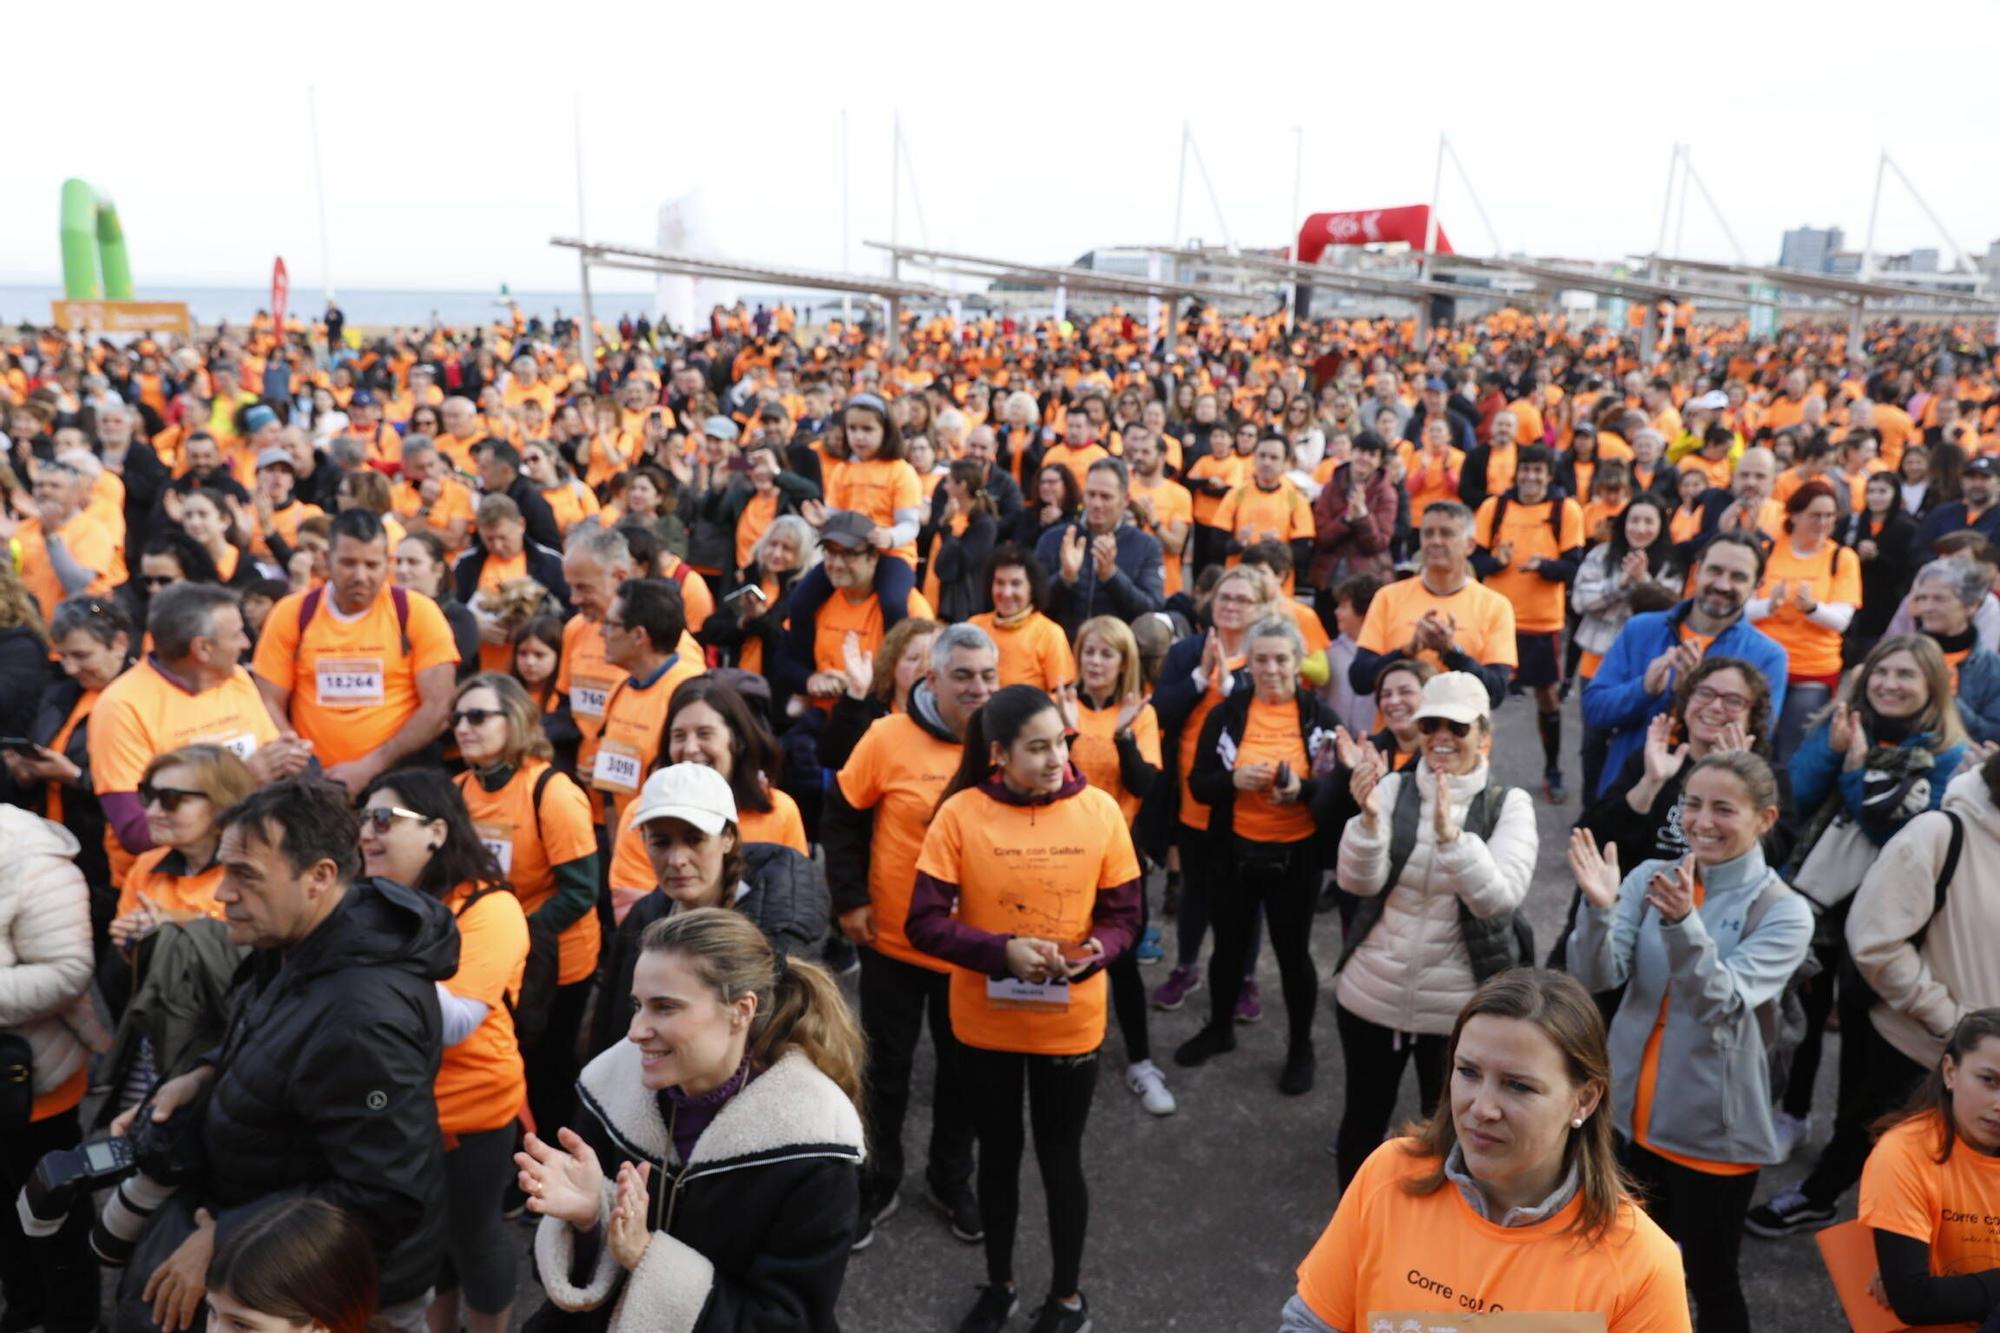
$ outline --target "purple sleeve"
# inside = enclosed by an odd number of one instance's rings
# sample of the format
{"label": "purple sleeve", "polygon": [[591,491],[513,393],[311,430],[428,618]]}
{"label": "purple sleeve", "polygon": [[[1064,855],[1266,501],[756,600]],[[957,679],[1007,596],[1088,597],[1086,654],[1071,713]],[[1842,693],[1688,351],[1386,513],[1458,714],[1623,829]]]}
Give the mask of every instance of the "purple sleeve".
{"label": "purple sleeve", "polygon": [[124,850],[136,855],[153,848],[143,804],[137,792],[101,793],[98,802]]}
{"label": "purple sleeve", "polygon": [[904,931],[916,948],[950,963],[989,976],[1005,976],[1008,972],[1005,950],[1009,937],[973,928],[951,914],[958,893],[957,887],[918,871]]}
{"label": "purple sleeve", "polygon": [[1093,912],[1093,934],[1105,948],[1103,963],[1108,964],[1130,948],[1140,929],[1142,878],[1135,878],[1124,883],[1101,891],[1097,896]]}

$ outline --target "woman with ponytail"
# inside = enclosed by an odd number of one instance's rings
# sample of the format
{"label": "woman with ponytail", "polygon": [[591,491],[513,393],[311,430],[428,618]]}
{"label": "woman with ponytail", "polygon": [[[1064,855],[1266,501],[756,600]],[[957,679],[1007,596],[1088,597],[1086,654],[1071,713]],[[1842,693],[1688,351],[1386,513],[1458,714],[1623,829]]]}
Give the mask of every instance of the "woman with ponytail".
{"label": "woman with ponytail", "polygon": [[960,767],[947,785],[919,854],[906,931],[913,946],[950,964],[949,1011],[964,1094],[980,1141],[977,1187],[988,1279],[959,1333],[998,1333],[1019,1307],[1012,1268],[1024,1143],[1021,1106],[1026,1099],[1050,1220],[1053,1275],[1032,1333],[1080,1333],[1091,1325],[1079,1283],[1088,1207],[1081,1148],[1106,1026],[1106,965],[1130,947],[1140,926],[1141,873],[1124,815],[1113,795],[1087,783],[1070,761],[1063,717],[1049,694],[1029,684],[999,689],[968,721]]}
{"label": "woman with ponytail", "polygon": [[710,1333],[753,1328],[836,1330],[835,1308],[859,1215],[861,1036],[831,976],[818,966],[778,954],[748,917],[725,908],[704,907],[676,913],[647,926],[632,979],[627,1040],[593,1059],[579,1080],[579,1129],[560,1129],[556,1145],[530,1134],[516,1160],[529,1209],[542,1216],[534,1256],[551,1304],[536,1320],[536,1327],[605,1327],[599,1310],[610,1307],[608,1328],[661,1333]]}

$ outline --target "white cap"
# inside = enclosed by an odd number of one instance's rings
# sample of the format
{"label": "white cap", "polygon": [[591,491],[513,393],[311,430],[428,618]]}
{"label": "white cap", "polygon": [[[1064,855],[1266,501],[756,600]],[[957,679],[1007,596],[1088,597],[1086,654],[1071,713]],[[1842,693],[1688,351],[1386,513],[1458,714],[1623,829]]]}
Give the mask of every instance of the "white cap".
{"label": "white cap", "polygon": [[658,770],[647,779],[640,793],[633,821],[634,828],[659,819],[669,818],[681,820],[712,836],[738,821],[737,808],[729,783],[715,770],[699,764],[681,763]]}
{"label": "white cap", "polygon": [[1490,717],[1490,697],[1484,683],[1472,673],[1454,671],[1436,674],[1424,686],[1421,705],[1416,715],[1417,720],[1433,716],[1467,725]]}
{"label": "white cap", "polygon": [[1722,390],[1712,390],[1691,400],[1687,406],[1692,410],[1724,410],[1730,405],[1727,393]]}

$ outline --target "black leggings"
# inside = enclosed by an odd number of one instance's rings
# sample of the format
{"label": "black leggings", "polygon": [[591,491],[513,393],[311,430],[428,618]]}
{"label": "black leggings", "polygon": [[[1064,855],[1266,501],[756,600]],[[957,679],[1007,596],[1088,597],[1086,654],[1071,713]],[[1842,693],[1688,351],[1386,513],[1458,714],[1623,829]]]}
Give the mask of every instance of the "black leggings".
{"label": "black leggings", "polygon": [[1132,944],[1106,968],[1112,1008],[1124,1042],[1128,1065],[1150,1060],[1148,998],[1137,955],[1137,944],[1144,934],[1150,919],[1142,870],[1140,906],[1142,918]]}
{"label": "black leggings", "polygon": [[1081,1160],[1084,1131],[1097,1080],[1100,1052],[1058,1057],[961,1047],[959,1065],[978,1134],[978,1196],[990,1284],[1013,1282],[1013,1255],[1020,1203],[1019,1175],[1025,1147],[1021,1114],[1024,1086],[1037,1161],[1046,1198],[1053,1267],[1050,1292],[1061,1299],[1078,1291],[1088,1212],[1088,1193]]}
{"label": "black leggings", "polygon": [[1421,1116],[1428,1117],[1436,1109],[1443,1087],[1448,1038],[1443,1035],[1416,1035],[1400,1033],[1361,1018],[1336,1004],[1336,1022],[1343,1052],[1345,1104],[1336,1139],[1338,1174],[1343,1189],[1352,1181],[1369,1155],[1382,1143],[1395,1109],[1404,1068],[1414,1054],[1416,1062]]}
{"label": "black leggings", "polygon": [[100,1275],[88,1243],[96,1211],[87,1191],[80,1191],[59,1231],[46,1238],[26,1238],[17,1216],[16,1197],[46,1152],[77,1147],[81,1137],[77,1110],[73,1109],[0,1133],[0,1238],[0,1299],[4,1299],[9,1326],[25,1328],[39,1325],[53,1333],[84,1333],[98,1327]]}
{"label": "black leggings", "polygon": [[[576,1083],[580,1071],[575,1052],[594,981],[587,976],[578,981],[559,986],[550,1001],[548,1022],[537,1044],[523,1051],[529,1108],[538,1136],[553,1145],[559,1127],[572,1127]],[[624,1003],[626,998],[605,995],[599,1003]]]}
{"label": "black leggings", "polygon": [[1312,838],[1291,844],[1261,844],[1231,838],[1228,869],[1212,900],[1216,943],[1210,961],[1210,1025],[1230,1025],[1252,959],[1251,944],[1260,908],[1268,918],[1271,948],[1279,964],[1291,1048],[1301,1050],[1308,1046],[1318,995],[1318,976],[1309,947],[1322,871]]}
{"label": "black leggings", "polygon": [[511,1169],[516,1127],[510,1124],[501,1128],[456,1136],[458,1146],[445,1153],[446,1209],[445,1256],[437,1286],[439,1292],[462,1288],[462,1303],[478,1314],[497,1314],[510,1308],[516,1289],[516,1246],[502,1215],[502,1193],[515,1174]]}
{"label": "black leggings", "polygon": [[1647,1212],[1681,1248],[1687,1281],[1696,1306],[1696,1327],[1699,1333],[1748,1333],[1751,1327],[1738,1269],[1744,1219],[1756,1190],[1759,1172],[1725,1176],[1696,1171],[1621,1139],[1618,1155],[1646,1199]]}
{"label": "black leggings", "polygon": [[1834,1207],[1848,1189],[1858,1182],[1873,1144],[1872,1124],[1882,1116],[1902,1105],[1928,1073],[1925,1067],[1907,1057],[1880,1035],[1868,1014],[1873,997],[1849,964],[1841,973],[1840,1010],[1842,1020],[1837,1103],[1832,1136],[1800,1188],[1809,1202],[1819,1207]]}

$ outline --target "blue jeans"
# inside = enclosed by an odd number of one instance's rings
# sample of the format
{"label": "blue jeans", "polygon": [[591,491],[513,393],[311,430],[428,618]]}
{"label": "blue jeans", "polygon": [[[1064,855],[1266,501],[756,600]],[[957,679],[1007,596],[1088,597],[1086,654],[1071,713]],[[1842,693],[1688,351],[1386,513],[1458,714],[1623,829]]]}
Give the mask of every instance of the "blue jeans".
{"label": "blue jeans", "polygon": [[1777,765],[1785,765],[1802,742],[1811,716],[1826,707],[1832,696],[1832,690],[1826,685],[1809,681],[1792,681],[1787,683],[1784,701],[1776,726],[1774,741],[1774,760]]}

